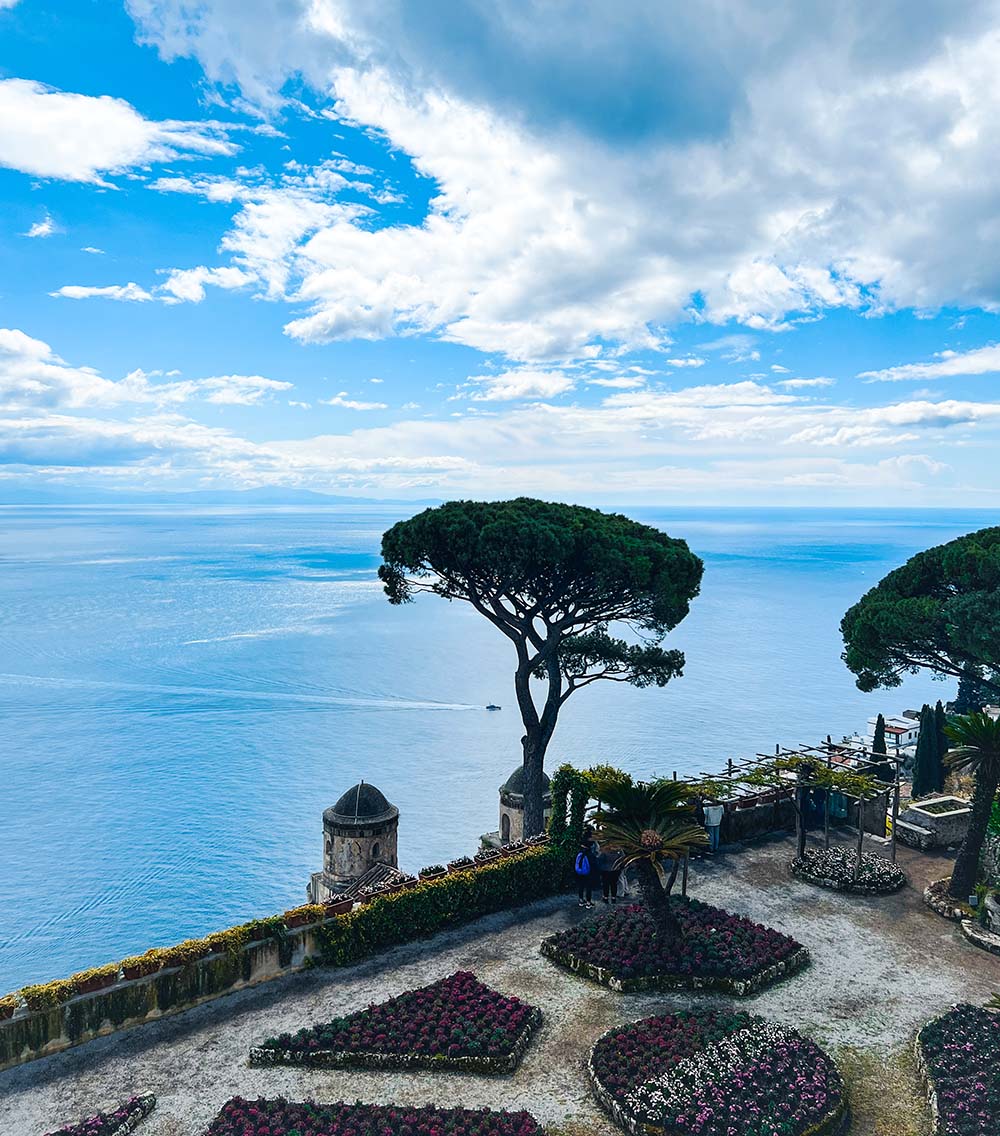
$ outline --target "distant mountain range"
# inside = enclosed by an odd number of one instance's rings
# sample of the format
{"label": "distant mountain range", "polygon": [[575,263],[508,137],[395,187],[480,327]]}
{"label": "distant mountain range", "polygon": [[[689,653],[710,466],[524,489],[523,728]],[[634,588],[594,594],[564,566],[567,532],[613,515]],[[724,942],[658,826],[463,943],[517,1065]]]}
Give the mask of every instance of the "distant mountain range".
{"label": "distant mountain range", "polygon": [[266,487],[244,490],[158,491],[114,491],[83,487],[39,486],[0,482],[0,505],[235,505],[254,506],[310,505],[321,506],[354,505],[402,506],[413,508],[439,504],[440,500],[406,500],[329,494],[311,490],[276,487]]}

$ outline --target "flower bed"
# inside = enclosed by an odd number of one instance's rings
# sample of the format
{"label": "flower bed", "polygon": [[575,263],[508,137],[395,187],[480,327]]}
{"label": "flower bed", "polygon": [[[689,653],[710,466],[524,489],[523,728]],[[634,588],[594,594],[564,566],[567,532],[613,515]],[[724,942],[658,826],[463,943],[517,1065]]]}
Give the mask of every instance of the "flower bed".
{"label": "flower bed", "polygon": [[856,894],[869,895],[889,894],[904,886],[907,881],[905,873],[896,865],[875,853],[863,853],[859,872],[855,880],[856,852],[833,847],[825,850],[807,850],[802,859],[792,859],[791,870],[795,877],[825,888]]}
{"label": "flower bed", "polygon": [[204,1136],[309,1136],[383,1136],[387,1133],[400,1136],[544,1136],[544,1130],[529,1113],[468,1109],[337,1103],[324,1105],[311,1102],[293,1103],[280,1098],[248,1100],[239,1097],[230,1099],[212,1123]]}
{"label": "flower bed", "polygon": [[637,1136],[668,1132],[672,1136],[730,1136],[734,1133],[751,1133],[755,1136],[831,1136],[846,1129],[848,1118],[843,1082],[833,1062],[813,1043],[792,1030],[742,1012],[720,1011],[696,1012],[683,1011],[616,1027],[597,1040],[587,1068],[597,1097],[616,1122]]}
{"label": "flower bed", "polygon": [[135,1128],[155,1107],[155,1097],[151,1095],[133,1097],[113,1111],[98,1113],[76,1124],[68,1125],[48,1134],[48,1136],[128,1136]]}
{"label": "flower bed", "polygon": [[925,1025],[916,1038],[917,1061],[926,1081],[937,1136],[995,1136],[1000,1129],[1000,1013],[966,1004],[960,1004]]}
{"label": "flower bed", "polygon": [[452,976],[329,1023],[272,1038],[250,1051],[250,1064],[290,1064],[329,1067],[356,1067],[454,1069],[492,1073],[514,1071],[542,1017],[540,1011],[515,997],[504,996],[481,983],[470,972],[458,972]]}
{"label": "flower bed", "polygon": [[966,903],[951,896],[948,891],[951,880],[950,876],[941,880],[933,882],[924,889],[923,896],[924,903],[942,917],[954,922],[960,922],[967,919],[974,920],[978,913]]}
{"label": "flower bed", "polygon": [[643,908],[636,906],[621,907],[598,919],[582,922],[542,942],[542,953],[554,961],[586,977],[622,992],[687,988],[723,990],[740,996],[750,994],[798,969],[808,962],[808,952],[794,938],[693,899],[674,899],[673,903],[683,931],[680,941],[665,948],[657,942],[653,924]]}

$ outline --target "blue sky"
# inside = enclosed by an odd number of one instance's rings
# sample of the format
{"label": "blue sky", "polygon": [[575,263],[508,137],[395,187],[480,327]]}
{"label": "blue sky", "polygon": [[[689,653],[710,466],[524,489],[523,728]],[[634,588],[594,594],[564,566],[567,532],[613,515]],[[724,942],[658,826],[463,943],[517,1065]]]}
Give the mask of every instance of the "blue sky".
{"label": "blue sky", "polygon": [[0,478],[9,485],[161,490],[281,486],[385,497],[533,494],[597,502],[996,505],[1000,499],[1000,325],[1000,65],[1000,18],[993,3],[869,4],[705,4],[684,15],[642,0],[615,11],[594,0],[573,3],[284,0],[0,0]]}

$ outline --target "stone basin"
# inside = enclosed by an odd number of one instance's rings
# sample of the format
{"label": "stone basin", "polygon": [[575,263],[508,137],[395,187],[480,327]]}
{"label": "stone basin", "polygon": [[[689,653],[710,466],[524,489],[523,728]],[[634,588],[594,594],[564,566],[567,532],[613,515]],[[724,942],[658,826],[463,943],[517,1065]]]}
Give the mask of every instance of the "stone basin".
{"label": "stone basin", "polygon": [[945,794],[909,805],[901,815],[900,820],[927,830],[932,834],[933,839],[930,846],[937,847],[959,844],[965,838],[971,814],[971,810],[968,800]]}

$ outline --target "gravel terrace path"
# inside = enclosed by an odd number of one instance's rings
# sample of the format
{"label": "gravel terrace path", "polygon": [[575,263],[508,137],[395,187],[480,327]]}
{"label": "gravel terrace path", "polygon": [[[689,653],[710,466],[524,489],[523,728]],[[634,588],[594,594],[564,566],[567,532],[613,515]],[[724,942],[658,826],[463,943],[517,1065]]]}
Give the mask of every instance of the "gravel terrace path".
{"label": "gravel terrace path", "polygon": [[[566,1136],[599,1136],[616,1132],[591,1099],[583,1067],[594,1040],[613,1024],[688,1005],[721,1005],[731,1001],[722,995],[619,995],[564,972],[539,956],[539,940],[582,917],[574,901],[560,897],[392,951],[348,969],[302,972],[0,1074],[0,1132],[5,1136],[36,1136],[142,1091],[157,1094],[157,1109],[140,1127],[138,1136],[199,1136],[229,1096],[283,1095],[289,1098],[525,1109]],[[787,869],[793,841],[779,839],[692,865],[691,894],[791,934],[811,949],[812,966],[741,1005],[808,1033],[845,1063],[857,1117],[851,1136],[923,1136],[927,1123],[904,1052],[918,1026],[957,1000],[981,1001],[1000,990],[1000,960],[967,944],[956,927],[925,909],[919,896],[925,883],[949,873],[949,860],[901,848],[899,858],[912,882],[898,894],[878,899],[844,896],[792,880]],[[496,1078],[454,1073],[393,1073],[248,1067],[247,1050],[265,1036],[332,1018],[460,970],[471,970],[486,983],[541,1006],[546,1020],[515,1075]],[[909,1098],[889,1124],[887,1093]]]}

